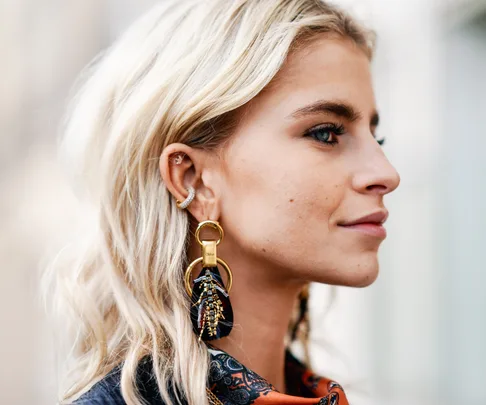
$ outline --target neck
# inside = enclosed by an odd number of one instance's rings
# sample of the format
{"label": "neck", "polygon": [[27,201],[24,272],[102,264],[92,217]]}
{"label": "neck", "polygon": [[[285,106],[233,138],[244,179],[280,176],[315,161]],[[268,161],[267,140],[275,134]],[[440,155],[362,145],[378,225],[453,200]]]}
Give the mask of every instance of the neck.
{"label": "neck", "polygon": [[[269,271],[268,267],[249,262],[248,257],[244,261],[239,261],[232,255],[231,266],[234,286],[229,293],[234,315],[234,326],[229,336],[211,342],[212,345],[225,351],[246,366],[264,378],[282,393],[286,393],[285,378],[285,340],[295,301],[302,284],[294,282],[281,283],[277,281],[276,274],[283,274],[278,267]],[[269,278],[268,274],[275,275]]]}

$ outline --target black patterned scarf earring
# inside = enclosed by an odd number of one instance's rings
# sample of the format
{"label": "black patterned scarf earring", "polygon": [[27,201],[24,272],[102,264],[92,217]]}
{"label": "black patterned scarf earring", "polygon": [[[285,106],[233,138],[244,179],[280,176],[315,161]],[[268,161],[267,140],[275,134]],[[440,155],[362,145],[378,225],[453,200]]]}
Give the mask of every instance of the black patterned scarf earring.
{"label": "black patterned scarf earring", "polygon": [[[196,259],[190,264],[186,270],[184,279],[186,291],[191,298],[191,319],[195,333],[199,336],[199,341],[203,340],[208,341],[218,339],[227,336],[231,332],[233,325],[233,312],[229,296],[229,292],[232,285],[232,273],[228,265],[221,259],[217,257],[216,246],[223,240],[224,234],[223,230],[217,221],[206,220],[199,223],[195,233],[196,240],[202,246],[202,256]],[[206,225],[219,231],[219,240],[200,240],[200,232]],[[195,266],[202,261],[202,270],[194,281],[192,288],[190,284],[192,272]],[[226,287],[217,266],[219,263],[227,273],[228,281],[228,286]]]}
{"label": "black patterned scarf earring", "polygon": [[297,318],[291,330],[291,342],[298,339],[302,344],[304,352],[304,360],[307,365],[310,361],[309,346],[310,325],[309,314],[309,283],[302,288],[299,294],[298,301],[298,313]]}

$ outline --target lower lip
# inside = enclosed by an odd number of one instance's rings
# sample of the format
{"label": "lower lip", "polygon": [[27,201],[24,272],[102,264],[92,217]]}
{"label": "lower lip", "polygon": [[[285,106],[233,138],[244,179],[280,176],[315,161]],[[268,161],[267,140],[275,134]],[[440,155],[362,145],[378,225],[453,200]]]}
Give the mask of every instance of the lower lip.
{"label": "lower lip", "polygon": [[340,227],[361,232],[365,234],[377,237],[384,238],[386,237],[386,230],[382,225],[378,225],[375,223],[359,223],[361,224],[349,225],[347,226],[343,225],[339,225]]}

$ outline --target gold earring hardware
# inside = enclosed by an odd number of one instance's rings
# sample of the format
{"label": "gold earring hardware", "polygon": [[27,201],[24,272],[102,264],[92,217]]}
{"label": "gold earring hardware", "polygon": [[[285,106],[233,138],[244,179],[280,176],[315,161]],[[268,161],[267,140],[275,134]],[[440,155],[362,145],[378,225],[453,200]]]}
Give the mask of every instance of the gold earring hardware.
{"label": "gold earring hardware", "polygon": [[[190,285],[192,271],[198,263],[202,262],[203,258],[199,257],[192,262],[188,267],[185,274],[185,285],[186,291],[190,297],[192,295],[192,288]],[[227,285],[226,289],[229,294],[232,286],[232,273],[229,267],[226,262],[219,258],[217,258],[217,263],[221,265],[224,269],[226,271],[228,280],[227,281]]]}
{"label": "gold earring hardware", "polygon": [[203,243],[200,239],[200,234],[201,230],[205,227],[210,227],[218,231],[219,233],[219,238],[216,242],[216,245],[220,245],[218,244],[223,240],[224,236],[224,232],[218,221],[206,220],[201,222],[200,222],[196,230],[195,235],[197,241],[202,247]]}
{"label": "gold earring hardware", "polygon": [[[216,267],[218,263],[223,267],[227,274],[228,281],[227,282],[227,290],[228,294],[232,285],[232,273],[225,261],[217,257],[217,245],[224,239],[224,231],[217,221],[206,220],[199,223],[195,233],[195,237],[197,241],[202,247],[202,256],[194,260],[188,267],[185,274],[185,288],[190,297],[192,294],[192,289],[190,285],[190,281],[193,269],[198,263],[202,262],[203,267]],[[219,232],[219,240],[205,240],[201,241],[200,236],[200,232],[205,227],[211,227]]]}

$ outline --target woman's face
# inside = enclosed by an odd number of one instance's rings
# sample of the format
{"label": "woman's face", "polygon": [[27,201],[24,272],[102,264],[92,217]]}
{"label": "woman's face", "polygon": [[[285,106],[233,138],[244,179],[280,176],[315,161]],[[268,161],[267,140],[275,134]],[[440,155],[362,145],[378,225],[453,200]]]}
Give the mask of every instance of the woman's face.
{"label": "woman's face", "polygon": [[386,158],[375,134],[378,119],[371,79],[369,61],[363,51],[348,40],[322,37],[290,55],[286,64],[269,87],[240,110],[241,123],[225,148],[221,172],[221,215],[219,220],[225,231],[226,237],[220,248],[230,241],[248,257],[263,262],[263,268],[273,272],[277,267],[283,279],[291,278],[349,286],[366,286],[374,281],[378,273],[377,251],[385,236],[362,232],[365,227],[347,228],[339,225],[379,211],[387,213],[383,202],[384,195],[396,189],[400,181],[398,173]]}

